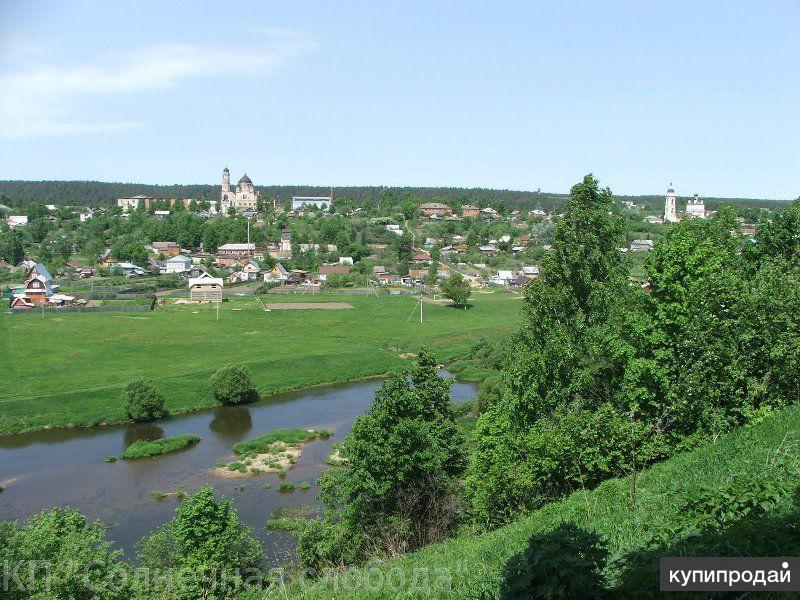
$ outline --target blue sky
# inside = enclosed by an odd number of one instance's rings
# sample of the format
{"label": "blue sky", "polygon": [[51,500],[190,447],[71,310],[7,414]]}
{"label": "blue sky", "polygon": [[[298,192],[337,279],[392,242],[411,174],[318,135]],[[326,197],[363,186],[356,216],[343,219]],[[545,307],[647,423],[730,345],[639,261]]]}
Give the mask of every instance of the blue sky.
{"label": "blue sky", "polygon": [[565,192],[589,170],[618,194],[662,193],[671,180],[679,194],[789,198],[800,196],[800,43],[799,1],[434,2],[271,2],[73,1],[0,0],[0,179],[89,179],[159,183],[217,183],[226,164],[236,180],[244,170],[259,184],[475,186]]}

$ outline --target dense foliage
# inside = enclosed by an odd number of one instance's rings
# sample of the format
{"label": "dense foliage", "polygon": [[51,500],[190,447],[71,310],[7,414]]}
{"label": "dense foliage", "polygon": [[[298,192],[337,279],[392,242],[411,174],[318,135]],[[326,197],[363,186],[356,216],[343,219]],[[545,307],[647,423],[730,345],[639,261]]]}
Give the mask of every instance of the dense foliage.
{"label": "dense foliage", "polygon": [[242,367],[236,365],[230,364],[221,368],[211,376],[210,381],[211,390],[217,401],[224,405],[236,405],[254,401],[258,399],[258,395],[249,372]]}
{"label": "dense foliage", "polygon": [[469,283],[461,274],[456,272],[450,275],[446,281],[442,285],[442,292],[445,297],[451,299],[455,306],[462,306],[466,307],[471,291]]}
{"label": "dense foliage", "polygon": [[454,496],[456,479],[463,471],[465,464],[463,441],[450,407],[450,380],[437,376],[437,364],[432,355],[422,349],[408,379],[403,373],[392,376],[376,391],[375,399],[369,411],[357,419],[341,450],[348,462],[348,467],[328,469],[319,480],[325,510],[325,519],[311,521],[303,530],[299,538],[298,555],[303,565],[314,569],[362,561],[369,557],[403,552],[447,536],[456,522]]}
{"label": "dense foliage", "polygon": [[158,390],[149,378],[140,378],[128,382],[122,390],[122,400],[125,406],[125,411],[128,418],[136,422],[148,421],[166,416],[166,412],[164,408],[165,399],[163,394]]}
{"label": "dense foliage", "polygon": [[626,259],[618,251],[624,230],[607,190],[601,190],[590,175],[573,190],[564,218],[555,225],[553,250],[543,264],[543,277],[526,286],[522,327],[513,339],[502,369],[503,391],[489,390],[483,395],[484,412],[478,421],[475,452],[465,486],[471,514],[476,524],[495,525],[576,489],[592,486],[607,478],[627,474],[633,475],[631,495],[635,501],[637,471],[679,449],[704,442],[783,404],[797,402],[800,388],[800,289],[798,253],[790,249],[800,235],[800,200],[778,215],[754,244],[742,240],[733,212],[722,208],[712,219],[684,221],[671,227],[645,263],[648,291],[629,283]]}
{"label": "dense foliage", "polygon": [[[258,579],[263,561],[261,548],[247,527],[241,523],[230,499],[214,499],[212,488],[207,486],[181,501],[173,519],[141,542],[138,557],[141,564],[155,574],[162,573],[164,577],[137,582],[142,586],[142,597],[168,597],[174,599],[212,598],[217,599],[229,598],[244,587],[249,579]],[[159,596],[159,586],[163,586],[163,596]]]}
{"label": "dense foliage", "polygon": [[84,515],[72,508],[56,508],[33,516],[21,524],[14,522],[0,522],[0,564],[8,578],[3,580],[2,597],[9,600],[28,598],[46,598],[50,600],[78,600],[99,598],[122,599],[127,598],[114,573],[125,573],[118,561],[121,551],[111,549],[111,543],[104,539],[105,529],[100,523],[89,523]]}

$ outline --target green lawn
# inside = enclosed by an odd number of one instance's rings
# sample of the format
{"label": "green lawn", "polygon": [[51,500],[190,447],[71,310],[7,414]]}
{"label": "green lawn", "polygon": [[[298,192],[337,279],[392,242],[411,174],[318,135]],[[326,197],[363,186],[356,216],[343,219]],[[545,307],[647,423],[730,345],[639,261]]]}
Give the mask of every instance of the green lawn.
{"label": "green lawn", "polygon": [[516,328],[521,302],[513,293],[474,294],[471,309],[466,311],[426,303],[424,325],[416,318],[406,322],[417,301],[409,296],[368,297],[343,295],[321,296],[264,297],[268,302],[347,302],[356,308],[345,310],[279,310],[264,312],[254,297],[235,297],[221,306],[219,322],[212,305],[169,305],[148,313],[0,314],[0,435],[52,426],[91,425],[124,420],[119,390],[130,378],[150,376],[167,398],[167,407],[173,414],[214,405],[207,379],[223,364],[236,363],[249,368],[261,395],[287,390],[383,374],[408,363],[397,354],[416,351],[422,344],[430,346],[442,362],[468,354],[470,345],[479,338],[496,336]]}

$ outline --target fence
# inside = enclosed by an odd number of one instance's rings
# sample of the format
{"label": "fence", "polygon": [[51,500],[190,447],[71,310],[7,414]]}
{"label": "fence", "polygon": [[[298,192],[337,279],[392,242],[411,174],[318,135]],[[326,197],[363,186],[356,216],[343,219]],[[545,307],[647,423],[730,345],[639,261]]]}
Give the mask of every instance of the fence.
{"label": "fence", "polygon": [[98,306],[79,306],[49,307],[21,308],[11,308],[8,310],[9,314],[24,314],[28,313],[32,314],[39,313],[74,313],[97,312],[149,312],[153,310],[156,300],[154,296],[151,303],[139,305]]}

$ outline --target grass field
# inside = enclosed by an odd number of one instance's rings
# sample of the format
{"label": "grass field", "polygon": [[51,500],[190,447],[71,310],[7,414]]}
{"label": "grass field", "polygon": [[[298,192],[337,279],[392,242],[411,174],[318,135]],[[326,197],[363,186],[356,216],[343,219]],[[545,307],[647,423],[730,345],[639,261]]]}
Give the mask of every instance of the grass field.
{"label": "grass field", "polygon": [[[759,475],[782,477],[774,465],[779,456],[796,465],[800,458],[800,408],[793,407],[772,415],[763,422],[722,436],[718,442],[677,456],[640,473],[636,505],[630,503],[630,478],[608,480],[593,490],[576,492],[562,501],[551,503],[505,527],[478,536],[462,535],[399,558],[314,581],[301,578],[285,587],[276,586],[267,597],[320,599],[325,598],[476,598],[497,598],[508,560],[527,547],[531,536],[556,530],[569,522],[601,540],[608,546],[609,566],[605,575],[616,592],[608,597],[658,597],[658,556],[774,556],[795,555],[800,549],[796,511],[800,500],[789,501],[761,515],[743,518],[713,534],[695,534],[677,540],[673,534],[686,517],[685,502],[703,489],[722,490],[734,476]],[[265,597],[261,595],[243,596],[241,600]]]}
{"label": "grass field", "polygon": [[[482,337],[492,338],[516,328],[521,303],[515,294],[476,294],[468,311],[425,303],[425,323],[420,325],[418,315],[407,321],[418,300],[409,296],[346,296],[354,310],[278,310],[264,313],[255,297],[235,297],[221,306],[219,322],[212,305],[168,305],[151,312],[133,313],[1,314],[0,322],[0,435],[55,426],[92,425],[122,421],[121,387],[133,377],[150,376],[166,397],[168,410],[175,414],[214,405],[208,379],[222,364],[235,363],[249,368],[261,395],[383,374],[408,363],[398,355],[414,351],[427,344],[442,362],[468,354],[470,345]],[[308,301],[307,296],[269,297],[270,302]],[[313,302],[342,301],[344,296],[314,296]]]}

